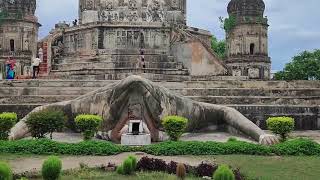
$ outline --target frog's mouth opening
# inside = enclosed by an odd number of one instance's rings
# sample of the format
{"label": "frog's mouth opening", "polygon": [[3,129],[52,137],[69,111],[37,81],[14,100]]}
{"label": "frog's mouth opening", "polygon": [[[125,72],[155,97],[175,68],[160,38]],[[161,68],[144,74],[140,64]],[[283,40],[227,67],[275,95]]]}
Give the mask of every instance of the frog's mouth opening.
{"label": "frog's mouth opening", "polygon": [[130,84],[124,91],[114,93],[121,93],[116,95],[117,99],[113,99],[112,112],[114,112],[113,116],[117,122],[111,132],[111,140],[115,142],[120,142],[122,134],[131,133],[133,123],[142,122],[135,126],[140,126],[140,133],[150,134],[152,142],[156,142],[159,141],[159,134],[160,122],[159,117],[161,110],[161,106],[156,98],[151,93],[148,88],[138,81]]}

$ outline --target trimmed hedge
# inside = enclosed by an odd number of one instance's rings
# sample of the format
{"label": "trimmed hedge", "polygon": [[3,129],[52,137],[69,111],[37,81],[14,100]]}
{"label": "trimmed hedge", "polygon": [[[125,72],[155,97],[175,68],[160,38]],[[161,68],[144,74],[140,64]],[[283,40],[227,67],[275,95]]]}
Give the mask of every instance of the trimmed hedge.
{"label": "trimmed hedge", "polygon": [[136,170],[137,164],[137,158],[133,156],[130,156],[126,159],[125,159],[123,163],[121,164],[123,165],[118,166],[117,171],[118,174],[126,175],[130,175],[131,174]]}
{"label": "trimmed hedge", "polygon": [[162,120],[162,124],[165,130],[165,131],[169,136],[171,140],[175,141],[179,140],[179,139],[185,131],[187,127],[188,121],[189,120],[183,117],[177,116],[167,116]]}
{"label": "trimmed hedge", "polygon": [[42,168],[41,173],[44,180],[58,180],[61,174],[62,168],[62,163],[59,157],[53,156],[49,156],[47,160],[45,160],[42,166]]}
{"label": "trimmed hedge", "polygon": [[213,155],[236,154],[260,155],[268,155],[272,153],[271,149],[269,147],[261,145],[244,142],[238,141],[229,142],[225,143],[215,142],[198,142],[194,141],[186,142],[181,141],[177,142],[169,141],[168,142],[164,142],[157,144],[152,145],[145,148],[145,152],[150,154],[157,155],[165,155],[169,156],[174,155]]}
{"label": "trimmed hedge", "polygon": [[313,141],[306,139],[297,139],[288,141],[277,145],[269,146],[261,145],[238,141],[225,143],[213,142],[174,142],[170,141],[142,147],[128,147],[114,144],[110,142],[98,141],[86,141],[75,144],[55,142],[47,139],[41,139],[39,140],[29,140],[7,141],[0,141],[0,153],[12,153],[27,154],[50,155],[56,154],[57,155],[113,155],[125,152],[143,152],[154,155],[174,156],[177,155],[225,155],[232,154],[255,155],[293,155],[297,156],[302,155],[320,155],[320,145]]}
{"label": "trimmed hedge", "polygon": [[8,135],[10,131],[11,128],[15,125],[18,120],[17,114],[15,113],[4,113],[0,114],[0,140],[6,140],[8,139]]}
{"label": "trimmed hedge", "polygon": [[0,153],[15,153],[26,154],[49,155],[115,155],[125,151],[122,147],[109,142],[90,141],[86,141],[79,143],[75,144],[67,143],[61,143],[49,140],[50,139],[37,139],[35,140],[29,140],[7,141],[0,141]]}
{"label": "trimmed hedge", "polygon": [[214,174],[213,177],[214,180],[235,180],[235,176],[233,172],[229,167],[230,166],[224,165],[220,165]]}
{"label": "trimmed hedge", "polygon": [[12,171],[10,167],[7,163],[3,162],[0,161],[0,180],[11,180],[13,179],[13,175]]}
{"label": "trimmed hedge", "polygon": [[97,129],[101,126],[103,119],[101,116],[96,115],[82,114],[83,115],[78,115],[75,119],[75,123],[77,128],[82,132],[84,140],[91,140],[94,136],[94,134],[99,130]]}
{"label": "trimmed hedge", "polygon": [[294,130],[295,122],[293,118],[289,117],[270,117],[267,121],[267,125],[268,129],[272,131],[272,132],[281,136],[283,142],[284,141],[287,139],[289,133],[293,131]]}

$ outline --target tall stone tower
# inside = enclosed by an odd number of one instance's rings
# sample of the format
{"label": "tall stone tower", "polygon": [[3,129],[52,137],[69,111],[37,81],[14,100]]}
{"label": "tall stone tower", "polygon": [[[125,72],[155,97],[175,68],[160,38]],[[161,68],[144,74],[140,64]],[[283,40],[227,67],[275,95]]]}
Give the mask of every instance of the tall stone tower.
{"label": "tall stone tower", "polygon": [[30,67],[32,58],[36,56],[37,52],[38,28],[39,30],[40,25],[36,16],[35,17],[36,4],[36,0],[0,0],[0,73],[3,78],[5,75],[5,63],[8,57],[13,57],[16,61],[16,75],[23,75],[27,72]]}
{"label": "tall stone tower", "polygon": [[227,60],[226,62],[233,76],[247,76],[251,79],[264,79],[266,80],[270,78],[271,61],[268,55],[268,19],[264,17],[265,5],[263,0],[231,0],[228,6],[228,11],[229,17],[225,23],[225,28],[227,36],[226,38],[227,46]]}

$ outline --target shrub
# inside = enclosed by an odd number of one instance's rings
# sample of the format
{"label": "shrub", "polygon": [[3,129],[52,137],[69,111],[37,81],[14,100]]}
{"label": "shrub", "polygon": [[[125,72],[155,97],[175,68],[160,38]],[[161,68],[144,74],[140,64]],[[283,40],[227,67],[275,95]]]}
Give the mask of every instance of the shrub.
{"label": "shrub", "polygon": [[79,115],[75,118],[75,122],[77,127],[83,134],[84,140],[89,140],[93,138],[95,133],[97,132],[103,120],[102,117],[95,115]]}
{"label": "shrub", "polygon": [[291,155],[295,156],[308,155],[308,156],[315,155],[320,155],[320,145],[317,143],[311,140],[307,139],[293,139],[295,140],[291,140],[272,146],[273,150],[274,153],[278,155]]}
{"label": "shrub", "polygon": [[13,175],[11,169],[8,164],[4,162],[0,162],[0,180],[11,180],[13,179]]}
{"label": "shrub", "polygon": [[197,166],[196,169],[196,175],[200,177],[210,177],[212,176],[214,171],[216,171],[217,167],[216,165],[211,164],[202,162],[202,163]]}
{"label": "shrub", "polygon": [[[25,154],[50,155],[50,154],[65,155],[87,155],[106,156],[115,155],[124,152],[143,152],[149,154],[160,156],[192,155],[227,155],[231,154],[252,155],[271,155],[275,154],[280,155],[309,155],[316,156],[320,155],[320,145],[308,139],[295,139],[271,146],[267,146],[240,141],[223,143],[217,142],[181,142],[183,141],[175,142],[165,142],[142,147],[139,148],[135,147],[121,146],[111,142],[99,141],[85,141],[78,143],[71,143],[57,142],[47,139],[37,139],[35,140],[0,141],[0,153]],[[151,158],[145,157],[140,160],[137,165],[137,169],[141,168],[143,170],[153,170],[152,168],[156,167],[162,171],[166,172],[166,163],[160,160],[156,160]],[[175,167],[172,172],[175,173]]]}
{"label": "shrub", "polygon": [[158,155],[172,156],[177,155],[219,155],[236,154],[259,155],[268,155],[272,153],[270,147],[264,146],[262,145],[249,143],[240,141],[223,143],[217,142],[196,142],[198,141],[190,142],[184,142],[180,141],[176,142],[172,141],[169,141],[155,144],[145,147],[143,151],[149,154]]}
{"label": "shrub", "polygon": [[137,165],[137,169],[141,171],[157,171],[166,172],[167,168],[167,166],[166,162],[161,159],[157,159],[146,157],[142,157],[144,158],[141,158]]}
{"label": "shrub", "polygon": [[105,156],[118,154],[124,151],[124,147],[114,144],[110,142],[98,141],[85,141],[78,143],[67,143],[57,142],[47,139],[38,139],[34,140],[28,140],[6,141],[0,141],[0,153],[17,153],[45,155],[51,154],[66,155],[105,155]]}
{"label": "shrub", "polygon": [[8,135],[12,127],[14,126],[18,119],[16,113],[4,113],[0,114],[0,140],[6,140],[8,139]]}
{"label": "shrub", "polygon": [[132,159],[131,158],[127,158],[123,163],[122,168],[123,166],[123,171],[124,175],[128,175],[132,174],[133,170],[132,163]]}
{"label": "shrub", "polygon": [[123,175],[124,173],[123,166],[121,165],[117,167],[116,172],[119,174]]}
{"label": "shrub", "polygon": [[186,168],[184,164],[180,163],[177,165],[176,172],[176,174],[179,179],[184,180],[186,176]]}
{"label": "shrub", "polygon": [[162,124],[164,127],[166,132],[169,136],[171,140],[176,141],[179,139],[184,132],[187,126],[188,120],[185,118],[177,116],[168,116],[163,119]]}
{"label": "shrub", "polygon": [[233,142],[237,141],[237,138],[233,137],[230,137],[228,140],[228,142]]}
{"label": "shrub", "polygon": [[127,158],[131,159],[132,163],[132,167],[133,171],[135,171],[137,167],[137,158],[134,156],[130,156]]}
{"label": "shrub", "polygon": [[233,172],[228,166],[224,165],[220,165],[216,171],[215,172],[213,176],[213,179],[216,180],[235,180],[235,177]]}
{"label": "shrub", "polygon": [[18,180],[29,180],[27,178],[23,177]]}
{"label": "shrub", "polygon": [[59,110],[50,109],[46,109],[38,112],[31,113],[29,117],[27,119],[26,123],[29,129],[32,136],[36,138],[44,138],[46,134],[50,133],[50,137],[52,140],[52,133],[56,131],[60,131],[63,129],[65,121],[65,117],[63,112]]}
{"label": "shrub", "polygon": [[289,133],[294,130],[294,125],[295,123],[293,118],[287,117],[272,117],[267,120],[267,125],[268,129],[272,131],[274,133],[280,135],[283,141],[285,141],[286,140]]}
{"label": "shrub", "polygon": [[58,157],[54,156],[50,156],[47,160],[45,160],[42,166],[42,175],[44,180],[55,180],[59,179],[61,173],[62,167],[62,163],[60,159]]}
{"label": "shrub", "polygon": [[178,163],[177,162],[171,161],[171,162],[167,164],[167,173],[171,174],[175,174],[176,172]]}
{"label": "shrub", "polygon": [[123,164],[118,167],[116,171],[117,171],[118,174],[126,175],[130,175],[131,174],[136,170],[137,166],[137,158],[133,156],[129,156],[123,163]]}

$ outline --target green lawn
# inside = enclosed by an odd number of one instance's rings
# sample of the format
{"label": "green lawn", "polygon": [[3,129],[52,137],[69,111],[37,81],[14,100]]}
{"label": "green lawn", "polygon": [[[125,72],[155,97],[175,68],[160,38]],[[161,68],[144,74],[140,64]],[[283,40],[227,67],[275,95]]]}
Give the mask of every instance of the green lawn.
{"label": "green lawn", "polygon": [[274,157],[254,156],[232,155],[227,156],[210,156],[206,157],[208,160],[217,162],[219,164],[224,163],[232,166],[236,168],[240,168],[240,171],[252,179],[267,180],[320,180],[320,157]]}
{"label": "green lawn", "polygon": [[[149,173],[137,173],[133,175],[129,176],[118,175],[117,173],[107,173],[92,171],[87,171],[89,172],[85,172],[79,173],[75,175],[64,176],[63,175],[62,180],[70,180],[85,179],[104,180],[106,179],[111,180],[158,180],[177,180],[177,178],[175,175],[171,175],[164,173],[155,172]],[[201,180],[201,178],[189,177],[188,176],[187,180]]]}
{"label": "green lawn", "polygon": [[[156,172],[148,173],[137,173],[130,176],[119,175],[116,173],[106,173],[98,171],[88,171],[84,170],[84,171],[73,173],[70,175],[63,175],[60,180],[75,180],[84,179],[89,180],[87,179],[94,180],[177,180],[177,178],[175,175],[171,175],[163,173]],[[203,178],[189,177],[185,179],[188,180],[200,180]],[[29,179],[32,180],[42,180],[40,179]]]}

